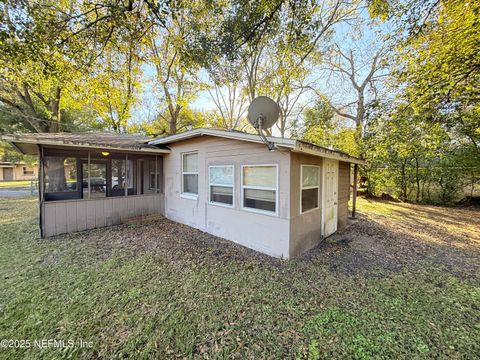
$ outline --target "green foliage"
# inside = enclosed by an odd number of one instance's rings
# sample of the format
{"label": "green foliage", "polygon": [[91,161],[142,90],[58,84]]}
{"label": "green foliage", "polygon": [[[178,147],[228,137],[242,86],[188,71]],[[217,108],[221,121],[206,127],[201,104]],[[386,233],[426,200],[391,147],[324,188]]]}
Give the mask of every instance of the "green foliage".
{"label": "green foliage", "polygon": [[480,164],[476,148],[464,138],[459,137],[448,128],[443,122],[433,121],[435,110],[431,109],[419,115],[411,108],[407,109],[403,107],[390,109],[385,105],[377,105],[376,109],[371,109],[370,117],[364,143],[368,164],[365,170],[368,176],[368,189],[371,194],[378,195],[386,193],[406,201],[429,202],[448,204],[462,196],[461,190],[468,184],[475,186],[479,179]]}
{"label": "green foliage", "polygon": [[3,162],[11,162],[15,163],[20,162],[26,162],[30,164],[35,162],[37,157],[33,156],[27,156],[23,155],[20,153],[9,144],[3,141],[0,141],[0,161]]}
{"label": "green foliage", "polygon": [[357,157],[359,153],[359,147],[356,142],[355,133],[355,128],[346,127],[345,120],[335,115],[334,111],[327,101],[322,99],[318,99],[314,107],[307,108],[304,113],[304,128],[300,130],[300,137],[307,141],[320,146],[337,149]]}
{"label": "green foliage", "polygon": [[[169,118],[170,114],[166,113],[161,113],[153,120],[148,120],[144,122],[133,124],[128,127],[128,132],[133,133],[144,133],[149,136],[164,136],[168,134],[170,130],[169,125]],[[211,123],[211,118],[210,114],[198,111],[195,111],[189,108],[183,108],[177,119],[176,128],[176,132],[182,132],[196,128],[206,127],[206,125]]]}

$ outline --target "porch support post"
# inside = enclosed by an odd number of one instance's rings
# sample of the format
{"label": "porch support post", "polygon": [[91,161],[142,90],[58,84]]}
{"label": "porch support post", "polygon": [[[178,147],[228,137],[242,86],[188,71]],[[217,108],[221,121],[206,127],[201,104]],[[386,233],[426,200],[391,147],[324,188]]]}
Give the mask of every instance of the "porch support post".
{"label": "porch support post", "polygon": [[45,237],[43,226],[43,221],[44,213],[43,215],[44,203],[44,156],[43,147],[40,145],[38,145],[39,149],[38,163],[39,167],[38,180],[38,185],[39,207],[39,221],[40,239]]}
{"label": "porch support post", "polygon": [[88,199],[92,198],[91,197],[91,166],[90,162],[91,162],[90,156],[91,158],[90,149],[88,152],[88,165],[87,163],[88,171]]}
{"label": "porch support post", "polygon": [[356,216],[356,205],[357,195],[358,175],[358,164],[354,164],[354,180],[353,189],[352,208],[352,218],[355,218]]}
{"label": "porch support post", "polygon": [[155,155],[155,193],[158,193],[158,157],[159,156]]}
{"label": "porch support post", "polygon": [[124,196],[127,197],[128,195],[128,160],[128,153],[126,153],[125,156],[125,178],[124,185],[125,187],[124,192]]}

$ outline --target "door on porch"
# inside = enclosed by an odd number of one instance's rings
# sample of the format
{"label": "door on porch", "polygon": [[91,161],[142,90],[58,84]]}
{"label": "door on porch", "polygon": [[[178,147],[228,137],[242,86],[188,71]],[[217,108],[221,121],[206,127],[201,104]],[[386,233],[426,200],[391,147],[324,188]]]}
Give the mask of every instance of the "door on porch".
{"label": "door on porch", "polygon": [[323,164],[323,187],[322,191],[323,207],[322,216],[323,222],[322,233],[324,237],[330,236],[332,234],[337,231],[337,219],[338,197],[338,161],[336,160],[324,159]]}

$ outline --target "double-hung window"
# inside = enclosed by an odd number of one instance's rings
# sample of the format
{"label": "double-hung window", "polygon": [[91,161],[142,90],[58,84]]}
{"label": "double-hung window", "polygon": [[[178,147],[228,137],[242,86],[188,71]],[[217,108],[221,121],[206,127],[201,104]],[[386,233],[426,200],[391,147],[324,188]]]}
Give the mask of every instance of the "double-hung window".
{"label": "double-hung window", "polygon": [[278,191],[278,186],[277,165],[244,165],[242,168],[242,207],[246,209],[252,209],[256,211],[276,214],[278,210],[278,203],[277,199]]}
{"label": "double-hung window", "polygon": [[234,190],[234,165],[216,165],[209,167],[209,179],[210,203],[224,205],[229,206],[233,206]]}
{"label": "double-hung window", "polygon": [[301,212],[303,213],[307,211],[319,208],[319,198],[320,176],[320,169],[318,166],[308,165],[301,165]]}
{"label": "double-hung window", "polygon": [[158,159],[154,159],[156,160],[151,160],[149,163],[149,189],[152,190],[156,190],[161,189],[161,166],[163,165],[158,163]]}
{"label": "double-hung window", "polygon": [[196,197],[198,194],[198,154],[199,153],[195,152],[182,153],[182,194],[189,196]]}

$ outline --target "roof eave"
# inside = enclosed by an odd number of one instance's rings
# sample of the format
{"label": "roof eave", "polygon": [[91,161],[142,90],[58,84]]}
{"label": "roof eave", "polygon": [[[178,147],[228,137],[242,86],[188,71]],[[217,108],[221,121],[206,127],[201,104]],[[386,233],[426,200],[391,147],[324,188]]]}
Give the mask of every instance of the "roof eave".
{"label": "roof eave", "polygon": [[[153,145],[164,144],[168,144],[179,141],[185,140],[196,137],[207,136],[213,136],[237,140],[241,140],[246,141],[257,143],[264,143],[260,136],[256,136],[255,134],[248,134],[237,132],[220,131],[213,129],[197,129],[178,134],[168,136],[164,138],[157,139],[149,142],[149,144]],[[281,140],[267,137],[268,140],[273,142],[277,145],[282,147],[293,148],[295,144],[294,140],[286,139]]]}
{"label": "roof eave", "polygon": [[170,149],[157,149],[141,148],[119,147],[115,147],[107,145],[100,145],[77,142],[67,142],[61,141],[43,140],[27,138],[24,138],[20,136],[0,135],[0,139],[10,143],[17,149],[20,149],[14,144],[17,143],[34,144],[38,145],[55,146],[74,148],[102,149],[106,149],[124,152],[156,153],[170,153]]}
{"label": "roof eave", "polygon": [[337,151],[325,149],[318,147],[314,146],[308,146],[300,141],[296,141],[294,149],[291,150],[294,152],[303,153],[330,159],[342,161],[357,164],[362,165],[366,164],[366,161]]}

